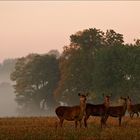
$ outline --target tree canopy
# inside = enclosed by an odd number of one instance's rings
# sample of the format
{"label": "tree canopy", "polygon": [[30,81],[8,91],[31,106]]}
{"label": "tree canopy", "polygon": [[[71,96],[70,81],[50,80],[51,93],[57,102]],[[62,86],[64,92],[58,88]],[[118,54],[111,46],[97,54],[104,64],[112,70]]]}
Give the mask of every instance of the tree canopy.
{"label": "tree canopy", "polygon": [[55,103],[60,101],[65,102],[70,105],[77,104],[78,100],[77,93],[81,91],[86,91],[90,93],[90,100],[95,103],[100,102],[103,94],[112,94],[113,98],[117,98],[118,96],[127,95],[133,97],[136,102],[140,97],[139,93],[140,89],[140,40],[136,38],[134,44],[126,44],[123,39],[123,35],[112,30],[108,30],[104,32],[99,29],[94,28],[90,28],[76,33],[70,36],[70,44],[64,47],[63,51],[61,55],[55,50],[43,55],[33,54],[18,59],[14,71],[11,75],[11,79],[16,82],[14,86],[16,94],[16,100],[18,103],[20,105],[31,110],[36,109],[40,110],[40,103],[48,97],[47,105],[50,107],[54,105]]}
{"label": "tree canopy", "polygon": [[51,94],[56,86],[57,82],[59,78],[58,61],[54,55],[42,55],[32,54],[25,57],[19,58],[15,66],[15,70],[11,75],[11,79],[14,81],[16,81],[16,84],[14,86],[16,94],[16,100],[20,106],[21,105],[26,111],[27,108],[30,112],[30,110],[35,111],[35,112],[40,110],[40,104],[43,99],[46,100],[47,100],[47,104],[50,106],[54,103],[53,99],[52,94]]}

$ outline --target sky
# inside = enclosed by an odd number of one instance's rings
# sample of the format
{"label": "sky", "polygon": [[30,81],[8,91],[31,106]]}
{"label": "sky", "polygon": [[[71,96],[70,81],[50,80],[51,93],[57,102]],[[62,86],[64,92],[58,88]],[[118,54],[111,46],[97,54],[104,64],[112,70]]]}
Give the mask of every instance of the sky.
{"label": "sky", "polygon": [[123,34],[125,42],[132,43],[134,38],[140,38],[140,1],[18,1],[0,1],[0,62],[8,58],[15,58],[25,56],[31,53],[40,53],[38,54],[47,53],[49,50],[56,49],[62,52],[64,46],[69,44],[69,36],[75,33],[80,30],[91,28],[96,28],[105,31],[108,29],[112,29],[119,33]]}

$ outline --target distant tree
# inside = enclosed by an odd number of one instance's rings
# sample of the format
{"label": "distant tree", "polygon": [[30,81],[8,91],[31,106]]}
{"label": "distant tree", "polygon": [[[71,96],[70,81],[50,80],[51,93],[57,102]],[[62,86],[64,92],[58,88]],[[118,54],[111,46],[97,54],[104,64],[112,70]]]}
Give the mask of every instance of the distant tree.
{"label": "distant tree", "polygon": [[94,28],[89,28],[91,29],[86,29],[82,31],[77,32],[77,33],[70,36],[71,41],[71,45],[78,46],[83,49],[88,50],[94,49],[92,50],[96,51],[94,50],[98,49],[104,45],[104,32],[101,31],[101,30]]}
{"label": "distant tree", "polygon": [[40,110],[40,105],[41,103],[43,108],[45,101],[50,108],[54,103],[54,94],[56,102],[65,102],[69,104],[75,104],[78,102],[77,93],[80,91],[87,91],[91,93],[90,97],[92,98],[96,97],[98,102],[101,98],[103,93],[109,94],[112,93],[114,98],[123,95],[135,95],[139,96],[140,84],[140,45],[139,40],[136,40],[134,44],[125,44],[123,39],[123,35],[115,32],[114,30],[107,30],[106,33],[98,29],[94,28],[90,28],[76,33],[70,36],[70,44],[64,47],[63,52],[61,56],[57,50],[51,50],[48,54],[40,55],[36,54],[28,55],[27,57],[19,58],[16,63],[14,72],[11,75],[11,79],[16,82],[15,87],[16,96],[16,100],[18,104],[25,108],[29,109],[29,111],[35,110]]}
{"label": "distant tree", "polygon": [[59,96],[60,98],[59,100],[67,101],[67,103],[72,104],[77,103],[78,99],[77,98],[77,92],[82,91],[90,91],[92,88],[92,80],[94,68],[94,55],[98,49],[104,46],[104,34],[103,32],[99,30],[94,28],[95,29],[89,29],[77,32],[77,33],[70,36],[70,38],[71,42],[69,46],[65,46],[64,49],[64,50],[60,58],[60,75],[61,75],[59,83],[57,88],[55,91],[56,96]]}
{"label": "distant tree", "polygon": [[140,68],[140,49],[135,46],[134,46],[122,45],[124,46],[119,46],[111,48],[104,48],[102,49],[96,54],[94,74],[93,78],[94,84],[94,90],[97,92],[103,92],[110,93],[114,94],[114,98],[115,96],[126,95],[131,95],[135,94],[135,97],[138,92],[139,92],[140,82],[140,78],[139,74]]}
{"label": "distant tree", "polygon": [[11,80],[15,81],[17,83],[14,85],[16,96],[16,100],[18,104],[22,106],[22,110],[23,109],[27,110],[32,113],[33,112],[39,111],[41,110],[40,105],[41,101],[47,98],[47,104],[50,108],[52,106],[54,102],[53,95],[53,90],[55,89],[57,82],[59,78],[58,61],[55,56],[51,55],[44,55],[32,54],[25,57],[19,58],[16,63],[14,72],[11,75]]}
{"label": "distant tree", "polygon": [[16,61],[16,59],[5,59],[0,65],[0,82],[11,82],[10,79],[10,74],[14,69]]}
{"label": "distant tree", "polygon": [[117,33],[113,30],[107,30],[105,36],[105,46],[110,47],[114,47],[122,45],[124,43],[123,36],[122,34]]}
{"label": "distant tree", "polygon": [[109,30],[105,33],[99,30],[94,28],[95,29],[87,29],[76,33],[70,36],[71,41],[69,46],[65,46],[62,54],[60,58],[60,80],[57,87],[55,91],[55,96],[59,96],[59,100],[62,100],[72,104],[77,102],[76,93],[83,90],[90,91],[92,97],[96,96],[99,100],[103,92],[104,93],[108,94],[112,93],[114,97],[122,95],[128,95],[133,94],[139,91],[139,67],[140,69],[139,62],[139,53],[138,42],[133,45],[124,45],[123,35],[115,32],[114,30]]}
{"label": "distant tree", "polygon": [[140,39],[134,39],[135,43],[133,44],[140,47]]}
{"label": "distant tree", "polygon": [[60,56],[60,54],[58,50],[57,50],[51,50],[46,54],[50,55],[54,55],[58,60]]}
{"label": "distant tree", "polygon": [[16,59],[5,59],[2,63],[1,65],[0,72],[8,72],[6,71],[10,72],[9,71],[14,69],[14,66],[16,62]]}

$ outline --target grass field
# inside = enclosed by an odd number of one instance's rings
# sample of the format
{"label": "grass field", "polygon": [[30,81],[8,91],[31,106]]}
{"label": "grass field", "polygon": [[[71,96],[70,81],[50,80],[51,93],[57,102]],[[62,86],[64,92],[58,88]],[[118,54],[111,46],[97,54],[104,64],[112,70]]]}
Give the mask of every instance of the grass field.
{"label": "grass field", "polygon": [[85,127],[75,129],[74,126],[74,122],[70,122],[66,121],[65,120],[63,128],[56,127],[57,125],[57,121],[58,121],[56,117],[20,117],[18,118],[0,118],[0,140],[140,140],[140,118],[137,118],[131,119],[128,117],[124,117],[122,121],[122,125],[120,128],[118,125],[118,119],[112,118],[110,117],[107,122],[107,127],[106,127],[102,129],[100,127],[100,119],[96,117],[96,118],[91,117],[88,121],[88,128],[83,128]]}

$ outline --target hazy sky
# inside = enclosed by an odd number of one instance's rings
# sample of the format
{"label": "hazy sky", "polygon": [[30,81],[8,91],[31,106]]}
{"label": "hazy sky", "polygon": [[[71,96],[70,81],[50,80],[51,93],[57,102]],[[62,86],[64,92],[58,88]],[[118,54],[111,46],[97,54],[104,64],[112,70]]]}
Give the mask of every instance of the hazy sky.
{"label": "hazy sky", "polygon": [[133,42],[133,38],[140,38],[140,1],[75,1],[29,1],[0,1],[0,62],[6,58],[13,58],[17,57],[24,56],[30,53],[45,53],[52,49],[57,49],[60,51],[62,51],[64,45],[69,45],[69,36],[77,31],[89,28],[97,28],[105,31],[108,29],[113,29],[117,32],[122,33],[126,42]]}

